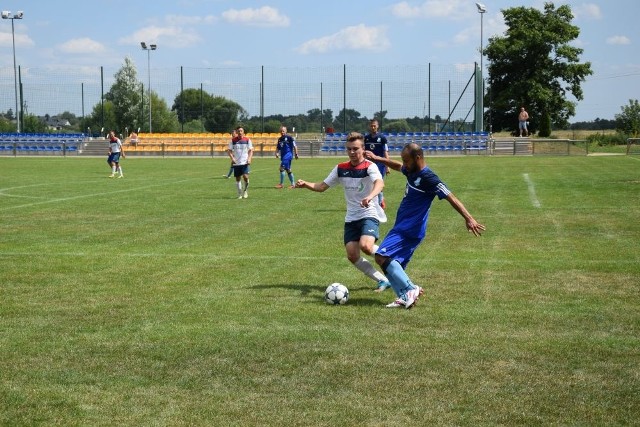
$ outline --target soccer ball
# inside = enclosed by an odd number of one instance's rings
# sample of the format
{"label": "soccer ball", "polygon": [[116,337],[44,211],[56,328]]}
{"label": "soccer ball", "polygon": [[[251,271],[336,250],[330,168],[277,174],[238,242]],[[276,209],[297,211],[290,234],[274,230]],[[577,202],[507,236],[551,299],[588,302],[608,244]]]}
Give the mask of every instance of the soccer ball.
{"label": "soccer ball", "polygon": [[325,302],[329,304],[335,305],[339,305],[346,304],[349,298],[349,291],[346,286],[340,283],[332,283],[326,288],[324,296]]}

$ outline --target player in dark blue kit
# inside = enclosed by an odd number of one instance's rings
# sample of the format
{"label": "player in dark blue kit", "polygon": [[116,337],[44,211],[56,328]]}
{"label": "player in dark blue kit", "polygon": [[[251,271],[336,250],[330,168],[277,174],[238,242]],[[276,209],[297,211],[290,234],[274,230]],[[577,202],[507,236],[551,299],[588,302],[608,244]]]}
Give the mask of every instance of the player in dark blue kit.
{"label": "player in dark blue kit", "polygon": [[282,126],[280,130],[281,135],[278,140],[275,154],[276,158],[281,157],[281,162],[279,170],[280,172],[280,182],[275,188],[283,188],[284,178],[286,172],[290,181],[290,188],[295,188],[294,180],[294,176],[291,170],[291,165],[293,158],[298,159],[298,154],[295,140],[292,136],[287,134],[287,130],[286,126]]}
{"label": "player in dark blue kit", "polygon": [[464,206],[431,169],[425,165],[423,152],[420,146],[414,143],[405,145],[401,153],[402,163],[389,159],[382,158],[369,151],[364,154],[370,160],[383,162],[390,168],[401,172],[408,179],[404,197],[398,209],[394,225],[380,245],[375,255],[375,260],[381,267],[398,298],[386,306],[390,308],[400,307],[411,308],[423,292],[421,287],[414,285],[404,270],[416,249],[425,236],[429,213],[432,202],[436,196],[440,199],[446,199],[457,212],[465,219],[467,230],[476,236],[480,236],[485,227],[474,219]]}
{"label": "player in dark blue kit", "polygon": [[[364,141],[366,150],[373,152],[376,156],[387,159],[389,158],[388,149],[388,143],[387,139],[383,134],[378,132],[380,126],[376,118],[369,121],[369,127],[370,133],[366,134]],[[387,167],[385,163],[379,161],[375,161],[382,175],[383,179],[387,176]],[[383,209],[387,208],[385,203],[382,191],[378,196],[378,202]]]}

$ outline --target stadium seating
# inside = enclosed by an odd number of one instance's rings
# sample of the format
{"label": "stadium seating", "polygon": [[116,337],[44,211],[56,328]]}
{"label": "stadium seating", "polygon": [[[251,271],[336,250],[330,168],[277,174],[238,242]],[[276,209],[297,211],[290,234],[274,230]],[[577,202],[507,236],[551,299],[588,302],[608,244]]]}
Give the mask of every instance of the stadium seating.
{"label": "stadium seating", "polygon": [[85,135],[81,133],[0,133],[0,152],[9,153],[13,154],[15,146],[15,153],[26,154],[35,154],[64,155],[68,152],[77,152],[78,145],[85,139]]}

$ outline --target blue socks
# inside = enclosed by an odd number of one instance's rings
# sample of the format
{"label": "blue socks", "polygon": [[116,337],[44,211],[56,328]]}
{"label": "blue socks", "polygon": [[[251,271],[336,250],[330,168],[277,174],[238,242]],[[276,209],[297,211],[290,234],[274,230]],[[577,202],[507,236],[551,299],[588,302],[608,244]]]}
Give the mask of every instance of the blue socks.
{"label": "blue socks", "polygon": [[415,288],[415,286],[410,279],[398,261],[392,260],[386,267],[384,272],[394,291],[399,298],[409,290]]}

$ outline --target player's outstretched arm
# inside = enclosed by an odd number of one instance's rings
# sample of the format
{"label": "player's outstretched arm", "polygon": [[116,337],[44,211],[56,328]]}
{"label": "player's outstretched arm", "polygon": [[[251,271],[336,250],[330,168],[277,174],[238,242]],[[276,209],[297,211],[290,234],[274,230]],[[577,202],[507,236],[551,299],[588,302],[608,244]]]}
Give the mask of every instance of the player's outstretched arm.
{"label": "player's outstretched arm", "polygon": [[475,220],[467,210],[460,200],[452,193],[447,196],[447,200],[456,211],[465,219],[466,225],[467,230],[472,233],[476,236],[480,236],[482,232],[486,230],[486,227]]}
{"label": "player's outstretched arm", "polygon": [[297,179],[295,186],[297,188],[304,188],[317,192],[322,192],[326,191],[329,187],[324,181],[319,183],[313,183],[307,182],[301,179]]}
{"label": "player's outstretched arm", "polygon": [[368,159],[375,162],[379,162],[384,164],[390,168],[395,170],[400,171],[403,163],[397,161],[390,158],[382,157],[376,155],[370,151],[365,151],[364,156]]}

